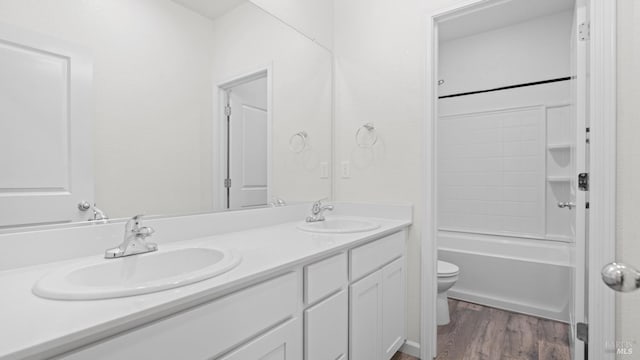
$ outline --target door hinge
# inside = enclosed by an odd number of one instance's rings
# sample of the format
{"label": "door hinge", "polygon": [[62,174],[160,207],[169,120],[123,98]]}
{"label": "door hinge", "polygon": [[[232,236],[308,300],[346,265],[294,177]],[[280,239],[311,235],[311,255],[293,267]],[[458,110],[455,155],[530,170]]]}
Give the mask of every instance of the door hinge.
{"label": "door hinge", "polygon": [[231,107],[228,105],[226,105],[224,111],[226,117],[227,115],[227,117],[231,115]]}
{"label": "door hinge", "polygon": [[230,188],[231,186],[231,180],[232,179],[228,178],[224,180],[224,184],[225,188]]}
{"label": "door hinge", "polygon": [[586,323],[577,323],[576,326],[576,337],[581,341],[585,343],[588,343],[588,324]]}
{"label": "door hinge", "polygon": [[590,208],[590,203],[588,202],[585,203],[585,208],[588,209]]}
{"label": "door hinge", "polygon": [[590,129],[588,126],[586,129],[586,135],[585,140],[587,144],[590,144]]}
{"label": "door hinge", "polygon": [[579,40],[584,41],[588,41],[590,38],[590,26],[589,22],[584,22],[579,25],[578,30],[578,34]]}
{"label": "door hinge", "polygon": [[580,173],[578,176],[578,186],[579,190],[584,191],[589,191],[589,174],[587,173]]}

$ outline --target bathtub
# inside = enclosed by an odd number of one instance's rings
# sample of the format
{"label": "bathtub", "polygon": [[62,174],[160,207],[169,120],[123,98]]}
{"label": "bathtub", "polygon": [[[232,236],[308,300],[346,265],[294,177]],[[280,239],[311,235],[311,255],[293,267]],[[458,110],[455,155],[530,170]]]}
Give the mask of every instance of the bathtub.
{"label": "bathtub", "polygon": [[438,231],[438,259],[453,263],[460,267],[459,280],[449,292],[449,297],[493,307],[569,323],[572,303],[573,275],[572,257],[573,243],[528,238],[449,231]]}

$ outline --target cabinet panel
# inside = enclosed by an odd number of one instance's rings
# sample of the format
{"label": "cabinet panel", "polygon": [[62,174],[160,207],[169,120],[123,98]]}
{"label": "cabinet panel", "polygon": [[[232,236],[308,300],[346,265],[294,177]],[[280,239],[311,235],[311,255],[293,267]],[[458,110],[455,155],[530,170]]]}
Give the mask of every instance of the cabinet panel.
{"label": "cabinet panel", "polygon": [[290,360],[301,359],[302,355],[302,328],[300,318],[294,318],[273,330],[249,342],[233,352],[218,359],[221,360]]}
{"label": "cabinet panel", "polygon": [[350,286],[350,360],[381,360],[381,354],[382,296],[382,271],[377,271]]}
{"label": "cabinet panel", "polygon": [[151,358],[155,360],[192,359],[203,359],[212,357],[248,339],[291,316],[298,309],[298,273],[290,273],[191,309],[127,332],[75,352],[63,355],[63,359],[81,360],[86,359],[98,360],[103,359],[144,359]]}
{"label": "cabinet panel", "polygon": [[402,231],[351,250],[351,281],[356,280],[365,275],[380,268],[390,262],[404,254],[405,239],[406,235],[405,231]]}
{"label": "cabinet panel", "polygon": [[305,275],[305,304],[311,304],[339,289],[347,283],[347,256],[345,252],[340,254],[310,265],[305,267],[304,273]]}
{"label": "cabinet panel", "polygon": [[383,339],[382,344],[384,360],[390,359],[402,345],[406,337],[405,330],[405,321],[406,317],[405,306],[405,272],[404,257],[403,257],[384,267],[382,271],[382,306],[383,310],[382,325]]}
{"label": "cabinet panel", "polygon": [[347,291],[344,290],[324,301],[305,311],[305,360],[346,359],[348,350],[348,300]]}

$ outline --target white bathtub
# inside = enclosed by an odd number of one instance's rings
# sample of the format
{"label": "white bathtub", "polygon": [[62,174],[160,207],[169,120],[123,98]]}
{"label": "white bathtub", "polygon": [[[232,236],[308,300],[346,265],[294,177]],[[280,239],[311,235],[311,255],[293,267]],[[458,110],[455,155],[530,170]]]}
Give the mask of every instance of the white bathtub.
{"label": "white bathtub", "polygon": [[573,245],[569,243],[513,237],[446,231],[440,231],[438,237],[439,259],[453,263],[460,267],[459,280],[449,292],[450,297],[489,306],[569,323],[572,300],[572,287],[573,270],[571,258]]}

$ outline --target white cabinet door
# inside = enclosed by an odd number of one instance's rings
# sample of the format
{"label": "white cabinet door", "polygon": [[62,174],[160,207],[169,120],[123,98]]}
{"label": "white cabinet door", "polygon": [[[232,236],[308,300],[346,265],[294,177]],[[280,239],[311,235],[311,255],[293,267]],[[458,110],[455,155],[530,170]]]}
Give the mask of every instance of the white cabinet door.
{"label": "white cabinet door", "polygon": [[354,283],[350,286],[350,360],[390,360],[404,343],[406,338],[405,273],[405,258],[401,257],[388,265],[361,280]]}
{"label": "white cabinet door", "polygon": [[302,359],[302,328],[300,318],[294,318],[284,324],[265,334],[251,341],[229,354],[218,359],[220,360],[293,360]]}
{"label": "white cabinet door", "polygon": [[93,202],[93,179],[91,167],[91,127],[92,105],[91,98],[92,64],[82,50],[51,38],[0,24],[0,227],[5,226],[61,222],[86,219],[89,213],[78,210],[77,204],[82,201]]}
{"label": "white cabinet door", "polygon": [[380,360],[382,352],[381,348],[382,340],[382,271],[377,271],[350,286],[350,360]]}
{"label": "white cabinet door", "polygon": [[404,343],[406,337],[405,332],[405,320],[406,316],[405,305],[405,266],[403,257],[386,266],[382,270],[382,305],[383,309],[382,324],[383,339],[382,343],[384,360],[391,359]]}
{"label": "white cabinet door", "polygon": [[346,360],[348,351],[348,298],[346,290],[345,289],[305,311],[305,360]]}

